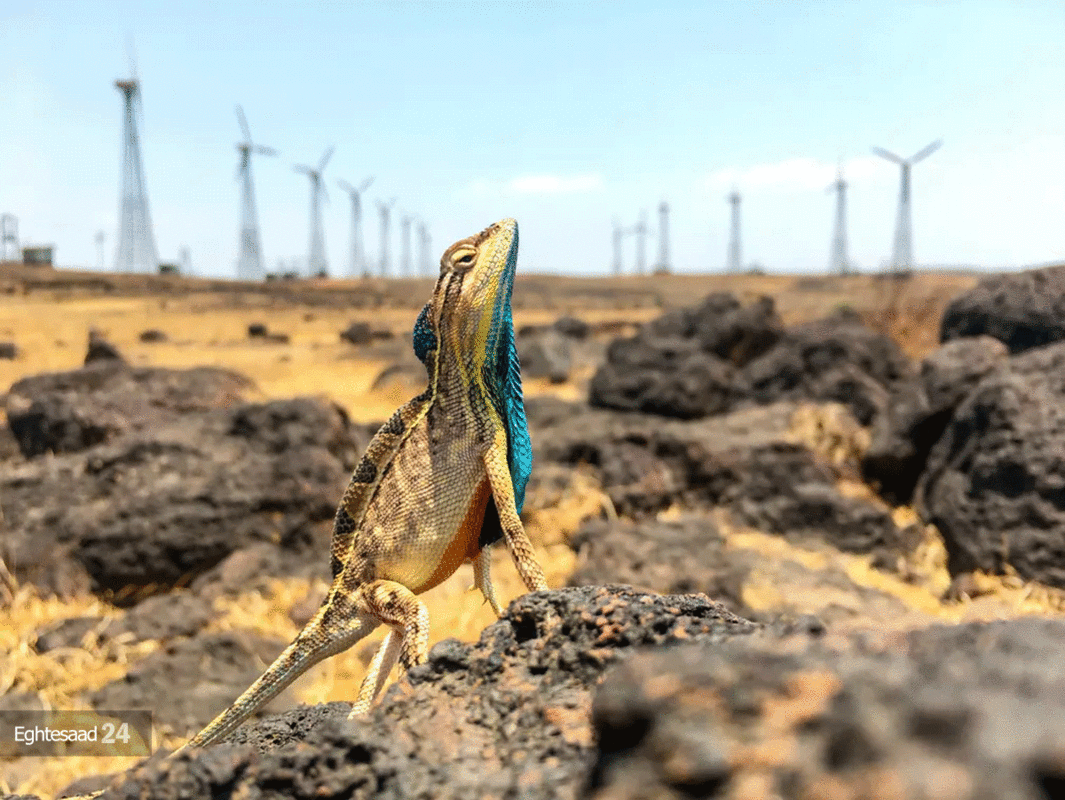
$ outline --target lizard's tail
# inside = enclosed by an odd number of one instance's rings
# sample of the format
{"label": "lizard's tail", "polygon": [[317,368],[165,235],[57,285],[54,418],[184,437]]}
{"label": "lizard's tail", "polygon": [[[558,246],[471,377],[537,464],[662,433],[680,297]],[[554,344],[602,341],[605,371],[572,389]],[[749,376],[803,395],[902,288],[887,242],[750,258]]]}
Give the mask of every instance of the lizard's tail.
{"label": "lizard's tail", "polygon": [[328,657],[348,649],[379,626],[380,622],[371,616],[357,612],[351,617],[338,622],[336,613],[324,605],[317,614],[257,680],[228,708],[220,714],[189,742],[176,751],[174,755],[189,747],[201,747],[217,742],[225,737],[311,667]]}

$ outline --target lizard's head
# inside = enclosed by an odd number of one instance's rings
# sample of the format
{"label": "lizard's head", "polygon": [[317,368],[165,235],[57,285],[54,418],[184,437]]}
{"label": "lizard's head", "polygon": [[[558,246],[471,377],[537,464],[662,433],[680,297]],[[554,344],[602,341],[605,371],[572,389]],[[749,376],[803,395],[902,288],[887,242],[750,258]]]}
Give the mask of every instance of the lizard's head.
{"label": "lizard's head", "polygon": [[428,353],[442,344],[451,352],[469,354],[474,361],[469,366],[496,368],[495,361],[508,355],[501,350],[509,345],[513,335],[510,309],[518,247],[518,229],[516,220],[508,218],[494,224],[477,234],[459,241],[449,247],[441,258],[440,275],[432,297],[415,324],[414,348],[423,363]]}

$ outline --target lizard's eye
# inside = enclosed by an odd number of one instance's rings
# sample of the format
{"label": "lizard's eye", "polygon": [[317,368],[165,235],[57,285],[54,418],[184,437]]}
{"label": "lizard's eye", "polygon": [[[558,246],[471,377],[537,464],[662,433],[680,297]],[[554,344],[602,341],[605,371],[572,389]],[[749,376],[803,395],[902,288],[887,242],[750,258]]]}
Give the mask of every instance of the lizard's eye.
{"label": "lizard's eye", "polygon": [[464,249],[456,252],[453,258],[453,263],[455,266],[467,268],[473,265],[475,258],[475,251],[467,249]]}

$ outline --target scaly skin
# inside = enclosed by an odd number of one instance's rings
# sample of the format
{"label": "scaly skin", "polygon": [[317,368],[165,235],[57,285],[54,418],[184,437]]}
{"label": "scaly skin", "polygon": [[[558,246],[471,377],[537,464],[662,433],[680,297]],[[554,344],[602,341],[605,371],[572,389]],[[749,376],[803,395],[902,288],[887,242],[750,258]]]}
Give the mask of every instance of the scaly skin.
{"label": "scaly skin", "polygon": [[383,623],[391,629],[372,662],[350,714],[367,712],[397,660],[407,669],[426,660],[429,614],[417,595],[448,579],[462,563],[473,562],[476,585],[498,615],[500,607],[490,580],[488,546],[502,537],[510,549],[521,578],[530,591],[548,588],[519,517],[531,460],[509,307],[518,246],[517,223],[509,218],[451,246],[441,258],[441,272],[432,297],[415,327],[415,348],[428,369],[428,390],[398,410],[372,439],[337,509],[332,544],[333,581],[322,607],[291,644],[250,688],[185,746],[198,748],[221,740],[315,663],[351,647]]}

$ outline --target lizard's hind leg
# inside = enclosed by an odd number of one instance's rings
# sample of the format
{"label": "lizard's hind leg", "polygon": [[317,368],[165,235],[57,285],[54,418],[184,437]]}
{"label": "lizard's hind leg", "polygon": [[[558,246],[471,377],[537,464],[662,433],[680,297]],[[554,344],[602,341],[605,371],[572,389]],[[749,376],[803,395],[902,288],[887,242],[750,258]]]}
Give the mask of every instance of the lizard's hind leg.
{"label": "lizard's hind leg", "polygon": [[376,619],[392,627],[372,661],[360,689],[358,697],[349,714],[350,718],[366,712],[379,692],[397,660],[407,669],[426,661],[428,645],[429,621],[428,609],[408,588],[394,581],[376,580],[361,588],[356,602]]}
{"label": "lizard's hind leg", "polygon": [[474,576],[474,584],[481,592],[492,608],[497,617],[502,615],[503,611],[500,605],[492,583],[490,570],[491,564],[491,555],[488,547],[484,547],[473,560]]}

